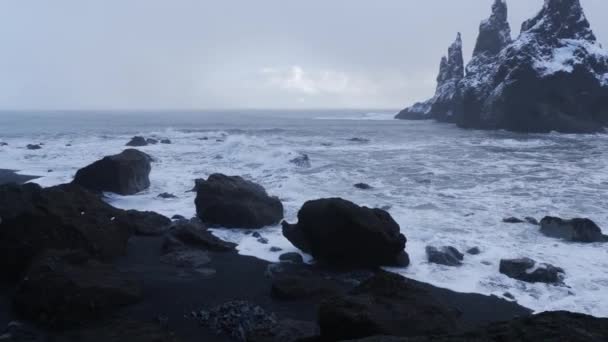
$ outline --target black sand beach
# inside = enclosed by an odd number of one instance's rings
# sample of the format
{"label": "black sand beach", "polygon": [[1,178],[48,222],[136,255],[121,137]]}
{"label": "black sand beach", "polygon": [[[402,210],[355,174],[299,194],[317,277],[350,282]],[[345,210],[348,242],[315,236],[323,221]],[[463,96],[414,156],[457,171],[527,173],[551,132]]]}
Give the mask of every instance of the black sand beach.
{"label": "black sand beach", "polygon": [[38,178],[38,176],[23,175],[19,174],[15,171],[14,170],[0,169],[0,185],[3,184],[14,183],[21,184],[31,180],[34,179]]}

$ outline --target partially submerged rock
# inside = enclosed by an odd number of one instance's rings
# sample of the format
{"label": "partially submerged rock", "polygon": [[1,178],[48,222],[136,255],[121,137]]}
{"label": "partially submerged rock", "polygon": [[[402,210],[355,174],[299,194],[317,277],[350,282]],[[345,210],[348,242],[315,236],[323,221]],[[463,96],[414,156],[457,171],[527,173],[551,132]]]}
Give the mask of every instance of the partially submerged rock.
{"label": "partially submerged rock", "polygon": [[42,149],[42,146],[39,144],[29,144],[25,147],[29,150],[37,150]]}
{"label": "partially submerged rock", "polygon": [[62,251],[49,251],[44,253],[32,263],[23,279],[19,284],[14,299],[15,310],[25,317],[37,321],[46,326],[57,328],[62,328],[78,326],[85,320],[98,318],[123,306],[136,303],[141,299],[141,292],[138,282],[128,275],[117,271],[110,265],[101,263],[92,259],[84,252]]}
{"label": "partially submerged rock", "polygon": [[557,284],[561,283],[564,275],[564,270],[549,264],[542,263],[538,264],[533,260],[529,258],[521,258],[519,259],[504,259],[500,261],[500,266],[499,271],[504,274],[512,278],[532,283],[543,282],[541,283]]}
{"label": "partially submerged rock", "polygon": [[604,235],[599,227],[592,220],[584,218],[575,218],[570,220],[566,220],[555,217],[544,217],[540,223],[540,231],[545,235],[551,237],[563,239],[568,241],[589,243],[592,242],[603,242],[608,241],[608,238]]}
{"label": "partially submerged rock", "polygon": [[129,210],[116,217],[117,221],[125,226],[130,226],[133,232],[138,235],[149,236],[156,236],[161,235],[168,231],[171,225],[171,220],[164,216],[154,212],[148,211],[144,212],[133,210]]}
{"label": "partially submerged rock", "polygon": [[311,163],[308,155],[307,154],[303,154],[289,161],[299,167],[305,168],[309,168],[311,167]]}
{"label": "partially submerged rock", "polygon": [[303,258],[301,254],[296,252],[290,252],[288,253],[284,253],[279,256],[279,260],[283,262],[289,262],[293,263],[300,264],[304,262]]}
{"label": "partially submerged rock", "polygon": [[293,225],[283,223],[283,234],[290,242],[303,251],[311,254],[319,261],[336,266],[347,267],[394,265],[401,261],[401,267],[406,260],[402,256],[405,252],[406,237],[400,233],[400,228],[387,211],[359,206],[351,202],[338,198],[309,201],[303,205],[298,214],[298,223]]}
{"label": "partially submerged rock", "polygon": [[125,145],[127,146],[134,147],[138,147],[147,146],[148,144],[148,143],[144,137],[140,136],[135,136]]}
{"label": "partially submerged rock", "polygon": [[265,189],[260,185],[237,176],[228,176],[220,174],[213,174],[206,180],[198,179],[195,183],[195,190],[197,194],[195,201],[198,216],[205,224],[227,228],[245,228],[254,229],[279,223],[283,217],[283,206],[279,199],[268,195]]}
{"label": "partially submerged rock", "polygon": [[123,195],[133,195],[148,188],[150,185],[149,175],[151,170],[151,157],[144,153],[134,149],[126,149],[122,153],[112,156],[108,156],[81,169],[77,172],[73,182],[92,191],[101,192],[105,191],[112,192]]}
{"label": "partially submerged rock", "polygon": [[511,223],[513,224],[524,223],[525,221],[519,218],[515,217],[506,217],[508,218],[504,218],[503,221],[505,223]]}
{"label": "partially submerged rock", "polygon": [[371,185],[364,183],[356,183],[354,186],[355,188],[363,190],[369,190],[373,188]]}
{"label": "partially submerged rock", "polygon": [[426,251],[427,257],[429,262],[443,265],[448,266],[461,266],[464,255],[455,248],[451,246],[433,247],[435,246],[427,246]]}

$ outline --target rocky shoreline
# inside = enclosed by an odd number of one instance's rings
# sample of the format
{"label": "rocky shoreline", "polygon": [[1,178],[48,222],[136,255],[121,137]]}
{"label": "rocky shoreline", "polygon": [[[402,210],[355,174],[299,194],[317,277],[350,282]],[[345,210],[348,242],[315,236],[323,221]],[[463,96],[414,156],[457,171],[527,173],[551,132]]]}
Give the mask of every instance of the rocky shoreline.
{"label": "rocky shoreline", "polygon": [[[262,243],[264,239],[255,229],[278,223],[283,217],[280,200],[267,193],[263,187],[246,179],[216,174],[195,183],[197,217],[170,219],[156,213],[117,209],[103,202],[100,191],[136,192],[148,186],[153,157],[132,149],[86,166],[73,183],[46,188],[33,184],[0,184],[0,262],[4,276],[0,289],[0,327],[7,327],[1,338],[10,341],[335,341],[367,338],[371,341],[400,341],[501,340],[504,335],[517,342],[556,334],[554,328],[568,340],[604,340],[608,335],[606,319],[564,312],[531,315],[531,311],[510,300],[491,296],[458,293],[412,280],[383,270],[383,266],[407,266],[406,238],[388,212],[382,209],[362,207],[339,198],[321,199],[304,203],[296,224],[283,223],[283,233],[294,245],[315,258],[314,265],[303,264],[301,255],[294,253],[282,255],[280,263],[271,263],[238,254],[236,245],[217,238],[208,229],[208,225],[225,229],[244,227]],[[539,222],[531,219],[506,218],[505,223],[537,225],[546,236],[577,242],[604,242],[606,238],[599,227],[587,219],[564,220],[548,216]],[[500,272],[522,281],[560,284],[564,270],[528,259],[501,260]],[[428,261],[455,267],[466,256],[450,246],[428,247]],[[94,177],[109,170],[117,177]],[[467,254],[482,253],[480,249],[471,248]]]}

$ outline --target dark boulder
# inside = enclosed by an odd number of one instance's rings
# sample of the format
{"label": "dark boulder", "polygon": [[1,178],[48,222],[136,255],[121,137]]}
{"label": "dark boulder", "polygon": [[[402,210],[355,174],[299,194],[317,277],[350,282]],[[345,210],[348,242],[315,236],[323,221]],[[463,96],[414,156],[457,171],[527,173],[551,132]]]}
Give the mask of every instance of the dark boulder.
{"label": "dark boulder", "polygon": [[271,246],[269,249],[270,252],[276,253],[282,251],[283,249],[279,247],[275,246]]}
{"label": "dark boulder", "polygon": [[478,255],[482,252],[481,251],[479,247],[473,247],[467,250],[467,252],[468,254],[473,255]]}
{"label": "dark boulder", "polygon": [[196,180],[195,189],[197,193],[195,203],[198,216],[205,224],[228,228],[247,228],[254,229],[279,223],[283,217],[283,206],[278,198],[269,196],[262,186],[237,176],[227,176],[220,174],[213,174],[206,180]]}
{"label": "dark boulder", "polygon": [[146,143],[151,145],[158,144],[158,140],[156,139],[151,138],[147,138],[146,141]]}
{"label": "dark boulder", "polygon": [[304,262],[303,258],[301,254],[296,252],[291,252],[287,253],[284,253],[279,256],[279,260],[282,262],[289,262],[293,263],[300,264]]}
{"label": "dark boulder", "polygon": [[161,235],[168,231],[171,225],[171,220],[164,216],[154,212],[144,212],[133,210],[123,211],[123,213],[115,218],[117,219],[119,224],[126,227],[130,227],[131,231],[138,235],[149,236],[156,236]]}
{"label": "dark boulder", "polygon": [[528,224],[536,225],[540,225],[539,221],[536,218],[532,217],[525,217],[526,222],[530,223]]}
{"label": "dark boulder", "polygon": [[131,195],[147,189],[150,185],[149,175],[151,170],[151,157],[144,153],[134,149],[128,149],[116,155],[106,157],[92,164],[81,169],[77,172],[73,182],[90,190],[98,192],[106,191],[124,195]]}
{"label": "dark boulder", "polygon": [[169,139],[163,139],[159,141],[161,142],[159,143],[164,144],[170,144],[173,142]]}
{"label": "dark boulder", "polygon": [[42,149],[42,146],[39,144],[29,144],[25,147],[29,150],[37,150]]}
{"label": "dark boulder", "polygon": [[455,248],[451,246],[444,246],[439,248],[431,246],[427,246],[426,251],[427,257],[429,262],[449,266],[461,266],[464,255]]}
{"label": "dark boulder", "polygon": [[175,246],[175,241],[186,247],[218,252],[223,252],[234,251],[236,247],[236,244],[224,241],[215,236],[205,228],[188,221],[177,221],[168,235],[165,240],[165,251],[168,252],[167,247],[172,245]]}
{"label": "dark boulder", "polygon": [[98,196],[74,184],[68,184],[44,189],[35,184],[15,185],[0,185],[0,267],[5,277],[15,276],[24,270],[31,259],[45,249],[80,249],[105,259],[119,256],[125,253],[127,242],[132,233],[132,224],[126,225],[120,218],[124,211],[115,208],[102,201]]}
{"label": "dark boulder", "polygon": [[125,145],[127,146],[134,147],[138,147],[147,146],[148,144],[148,143],[144,137],[139,136],[135,136]]}
{"label": "dark boulder", "polygon": [[311,167],[311,163],[308,155],[307,154],[303,154],[289,161],[299,167],[305,168],[309,168]]}
{"label": "dark boulder", "polygon": [[509,277],[523,281],[533,283],[541,282],[544,283],[557,284],[562,283],[564,272],[564,270],[549,264],[542,263],[537,265],[537,264],[534,260],[527,258],[522,258],[518,259],[504,259],[500,261],[500,266],[499,271]]}
{"label": "dark boulder", "polygon": [[89,258],[85,252],[57,251],[52,250],[43,254],[32,263],[23,279],[19,284],[14,297],[14,308],[22,316],[53,328],[62,328],[78,326],[85,320],[97,319],[123,306],[136,303],[141,299],[141,291],[138,283],[128,275],[117,271],[110,265],[101,263]]}
{"label": "dark boulder", "polygon": [[601,242],[608,241],[607,237],[603,235],[601,229],[592,220],[584,218],[575,218],[570,220],[566,220],[555,217],[544,217],[540,223],[540,231],[545,235],[551,237],[563,239],[568,241],[589,243],[592,242]]}
{"label": "dark boulder", "polygon": [[504,218],[503,221],[505,223],[511,223],[513,224],[524,223],[525,221],[521,219],[514,217],[507,217],[509,218]]}
{"label": "dark boulder", "polygon": [[364,183],[356,183],[354,186],[355,188],[363,190],[369,190],[373,188],[371,185]]}
{"label": "dark boulder", "polygon": [[459,313],[455,310],[445,305],[433,296],[428,290],[409,280],[398,275],[385,272],[381,272],[375,276],[364,282],[345,295],[333,297],[323,301],[319,308],[318,320],[323,340],[335,341],[360,338],[377,335],[414,336],[433,334],[451,333],[460,328]]}
{"label": "dark boulder", "polygon": [[0,142],[0,147],[8,146],[8,143],[4,142]]}
{"label": "dark boulder", "polygon": [[387,211],[359,206],[351,202],[338,198],[309,201],[303,205],[298,214],[298,223],[294,225],[283,223],[283,234],[290,242],[303,251],[312,255],[319,261],[329,264],[342,267],[358,267],[365,266],[394,265],[401,259],[402,265],[406,239],[400,232],[400,228]]}
{"label": "dark boulder", "polygon": [[164,192],[166,193],[162,193],[157,196],[158,198],[167,199],[174,199],[178,197],[174,195],[175,194]]}

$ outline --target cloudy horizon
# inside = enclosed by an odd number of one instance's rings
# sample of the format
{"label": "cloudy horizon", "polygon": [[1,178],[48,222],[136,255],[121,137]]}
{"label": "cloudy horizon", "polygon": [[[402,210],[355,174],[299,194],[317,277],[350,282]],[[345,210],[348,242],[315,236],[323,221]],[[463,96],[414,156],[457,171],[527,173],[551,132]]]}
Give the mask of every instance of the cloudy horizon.
{"label": "cloudy horizon", "polygon": [[[460,1],[431,0],[427,2],[395,0],[376,1],[350,0],[291,2],[276,0],[248,1],[231,0],[220,3],[194,0],[112,0],[98,1],[60,0],[45,2],[32,0],[0,3],[0,43],[4,49],[0,64],[0,110],[43,109],[47,110],[218,109],[258,108],[271,109],[340,108],[401,108],[431,96],[434,90],[439,61],[458,32],[462,32],[466,59],[470,59],[480,21],[488,17],[492,0]],[[521,23],[541,9],[543,0],[508,0],[510,21],[514,37],[518,36]],[[600,0],[581,0],[582,4],[600,43],[608,43],[608,25],[599,17],[608,10],[608,3]]]}

